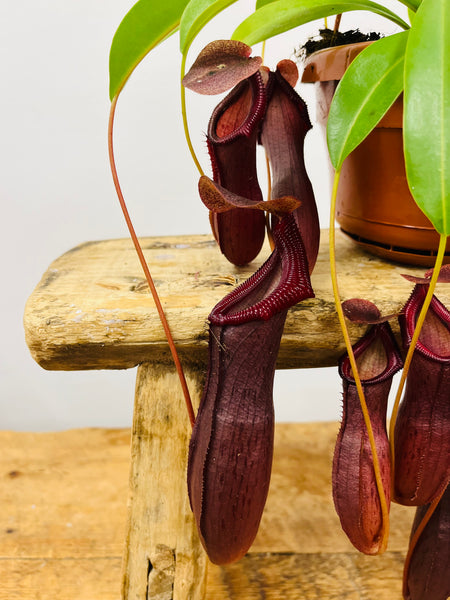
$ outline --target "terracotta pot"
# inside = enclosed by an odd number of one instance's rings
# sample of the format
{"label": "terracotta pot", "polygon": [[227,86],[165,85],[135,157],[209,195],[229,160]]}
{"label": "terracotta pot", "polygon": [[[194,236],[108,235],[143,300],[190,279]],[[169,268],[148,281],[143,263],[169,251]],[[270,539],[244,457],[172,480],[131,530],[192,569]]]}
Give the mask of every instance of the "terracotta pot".
{"label": "terracotta pot", "polygon": [[[400,96],[374,130],[346,160],[342,168],[337,200],[336,218],[343,232],[350,236],[354,241],[372,253],[404,263],[428,266],[433,265],[440,238],[428,219],[416,205],[410,193],[406,178],[404,162],[402,130],[403,104]],[[306,59],[302,81],[316,83],[317,119],[325,131],[330,104],[338,83],[350,63],[371,41],[321,50]],[[444,262],[450,262],[449,255]]]}

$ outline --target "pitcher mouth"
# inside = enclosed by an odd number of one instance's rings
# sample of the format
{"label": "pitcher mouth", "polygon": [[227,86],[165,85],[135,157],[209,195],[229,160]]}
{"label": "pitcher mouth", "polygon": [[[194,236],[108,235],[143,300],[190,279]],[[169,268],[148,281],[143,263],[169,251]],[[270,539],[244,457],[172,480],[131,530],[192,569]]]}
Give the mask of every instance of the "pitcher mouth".
{"label": "pitcher mouth", "polygon": [[[310,281],[308,265],[306,254],[299,231],[292,215],[288,215],[279,221],[273,231],[275,248],[271,255],[258,271],[217,304],[209,316],[210,324],[238,324],[255,320],[268,320],[276,313],[289,308],[302,300],[315,297]],[[253,303],[248,307],[248,301],[253,299]]]}
{"label": "pitcher mouth", "polygon": [[[385,355],[384,368],[377,372],[374,372],[372,376],[362,379],[363,385],[373,385],[385,381],[391,377],[402,368],[403,362],[400,351],[390,326],[386,321],[372,326],[368,333],[354,346],[354,356],[357,361],[366,352],[370,352],[370,348],[377,342],[381,342]],[[348,355],[345,355],[339,363],[339,372],[341,377],[349,383],[355,383]]]}
{"label": "pitcher mouth", "polygon": [[[207,134],[208,142],[215,144],[223,144],[231,142],[240,136],[249,136],[259,124],[265,113],[266,107],[266,97],[265,86],[260,72],[258,71],[249,78],[240,82],[219,104],[214,110],[209,121]],[[247,92],[250,96],[247,103],[246,109],[239,124],[229,131],[220,134],[221,122],[227,112],[232,110],[234,105],[241,113],[243,108],[238,106]]]}
{"label": "pitcher mouth", "polygon": [[[433,295],[422,330],[416,345],[416,350],[424,356],[435,361],[445,364],[450,364],[450,313],[437,297]],[[423,304],[429,286],[426,284],[416,284],[408,300],[405,304],[402,312],[399,318],[403,339],[405,346],[409,347],[415,330],[417,319]]]}

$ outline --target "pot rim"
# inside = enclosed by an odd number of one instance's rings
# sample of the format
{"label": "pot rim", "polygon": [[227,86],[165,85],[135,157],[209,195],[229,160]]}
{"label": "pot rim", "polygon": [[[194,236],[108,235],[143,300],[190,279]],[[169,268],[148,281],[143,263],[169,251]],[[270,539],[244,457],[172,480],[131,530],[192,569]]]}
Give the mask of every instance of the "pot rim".
{"label": "pot rim", "polygon": [[348,67],[357,55],[374,41],[367,41],[365,42],[360,42],[326,48],[317,51],[307,57],[304,63],[304,68],[301,81],[304,83],[312,83],[322,81],[331,81],[340,80]]}

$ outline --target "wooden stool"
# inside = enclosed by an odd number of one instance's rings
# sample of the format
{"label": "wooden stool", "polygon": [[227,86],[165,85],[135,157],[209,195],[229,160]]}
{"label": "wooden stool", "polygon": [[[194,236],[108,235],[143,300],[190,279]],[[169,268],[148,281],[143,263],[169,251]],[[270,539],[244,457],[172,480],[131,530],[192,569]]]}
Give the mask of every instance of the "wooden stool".
{"label": "wooden stool", "polygon": [[[190,428],[178,379],[172,364],[165,337],[131,242],[126,239],[85,243],[66,253],[51,265],[27,303],[24,320],[27,342],[34,359],[47,370],[123,369],[138,366],[132,436],[129,511],[123,567],[122,594],[123,599],[200,599],[204,597],[207,560],[198,540],[186,490],[186,465]],[[207,316],[214,305],[235,286],[247,278],[264,259],[244,268],[233,267],[224,259],[211,236],[144,238],[142,243],[185,370],[194,405],[198,406],[206,368],[207,346]],[[320,254],[312,279],[316,297],[301,303],[289,311],[278,359],[278,369],[335,366],[344,348],[334,309],[328,266],[328,238],[326,230],[322,235]],[[421,274],[424,269],[413,269],[381,261],[360,251],[338,232],[337,247],[341,298],[360,297],[374,301],[384,315],[399,311],[411,290],[411,284],[401,277],[401,273]],[[362,334],[361,326],[352,325],[349,330],[355,340]],[[450,304],[450,294],[443,286],[439,297]],[[265,246],[262,257],[268,256],[270,250]]]}

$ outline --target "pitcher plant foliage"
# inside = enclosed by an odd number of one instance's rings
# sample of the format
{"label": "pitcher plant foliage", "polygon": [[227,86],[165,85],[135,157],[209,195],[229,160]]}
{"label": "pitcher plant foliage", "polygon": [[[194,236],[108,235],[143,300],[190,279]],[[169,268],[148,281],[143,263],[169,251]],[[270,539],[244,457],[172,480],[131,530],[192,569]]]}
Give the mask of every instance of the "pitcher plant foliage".
{"label": "pitcher plant foliage", "polygon": [[268,72],[267,90],[268,100],[266,113],[261,130],[261,141],[271,166],[272,180],[271,197],[290,195],[300,199],[300,206],[294,210],[293,215],[305,245],[309,268],[311,273],[315,265],[319,249],[320,229],[318,214],[312,186],[306,171],[304,160],[304,144],[306,135],[311,127],[306,104],[293,88],[297,82],[298,74],[296,65],[288,59],[279,63],[275,72]]}
{"label": "pitcher plant foliage", "polygon": [[[445,489],[450,477],[450,312],[433,295],[412,359],[406,383],[405,393],[400,405],[394,431],[395,465],[394,493],[396,501],[404,505],[421,506],[431,503]],[[402,336],[406,349],[410,345],[418,315],[426,295],[428,285],[417,283],[401,314]]]}
{"label": "pitcher plant foliage", "polygon": [[450,571],[448,563],[450,552],[450,484],[432,504],[418,507],[412,527],[409,548],[405,563],[403,582],[403,593],[405,600],[447,600],[450,595]]}
{"label": "pitcher plant foliage", "polygon": [[[293,197],[301,200],[293,213],[304,242],[311,272],[317,258],[320,233],[318,214],[312,187],[304,163],[304,139],[311,126],[306,105],[293,88],[299,78],[296,65],[290,60],[280,61],[275,72],[262,69],[256,71],[262,60],[248,56],[251,49],[243,44],[225,40],[210,43],[200,54],[183,80],[185,86],[201,94],[212,94],[225,91],[231,83],[238,83],[215,109],[209,121],[207,139],[214,181],[233,194],[254,201],[260,209],[270,212],[267,203],[260,204],[263,199],[258,180],[256,161],[256,147],[259,140],[266,152],[271,167],[272,179],[271,198]],[[261,249],[265,234],[265,217],[262,211],[249,211],[237,206],[227,211],[211,210],[212,229],[222,251],[231,262],[237,265],[246,264],[255,258]]]}
{"label": "pitcher plant foliage", "polygon": [[293,217],[289,215],[278,221],[273,230],[275,247],[270,257],[256,273],[227,296],[210,313],[209,365],[205,388],[193,431],[189,452],[188,479],[189,496],[202,542],[212,562],[224,564],[238,560],[245,554],[256,536],[268,491],[273,451],[274,417],[272,390],[276,359],[288,308],[301,300],[313,297],[305,249]]}
{"label": "pitcher plant foliage", "polygon": [[[216,40],[207,45],[185,73],[189,50],[198,33],[234,0],[139,0],[124,18],[113,39],[110,56],[110,93],[109,150],[113,176],[124,214],[163,323],[184,390],[193,430],[188,459],[188,493],[201,540],[212,562],[223,564],[238,560],[247,552],[256,534],[268,492],[272,459],[274,422],[272,390],[276,359],[287,312],[291,306],[314,295],[310,280],[319,249],[319,221],[312,187],[305,167],[304,138],[311,127],[306,105],[294,89],[299,74],[294,63],[283,59],[272,72],[250,46],[317,19],[355,10],[366,10],[393,22],[400,31],[370,44],[353,62],[336,89],[327,124],[327,144],[335,175],[330,206],[330,261],[333,292],[347,352],[338,365],[343,384],[343,416],[332,467],[333,498],[343,529],[357,549],[372,555],[386,549],[389,529],[389,505],[391,500],[418,506],[405,567],[403,594],[406,600],[445,600],[449,593],[450,553],[449,549],[450,403],[449,391],[450,315],[434,294],[450,229],[450,3],[446,0],[397,0],[408,9],[410,24],[395,12],[371,0],[257,0],[255,10],[238,25],[230,40]],[[195,417],[173,340],[121,192],[114,161],[113,126],[118,98],[133,70],[150,51],[179,29],[181,58],[181,109],[187,144],[200,175],[198,187],[200,198],[209,210],[212,231],[222,253],[235,265],[247,264],[259,255],[268,228],[273,252],[256,273],[219,302],[209,315],[209,359],[206,383],[198,413]],[[387,319],[367,300],[341,304],[334,247],[336,197],[342,164],[351,151],[370,133],[401,93],[404,100],[404,152],[407,177],[414,199],[441,237],[434,272],[417,283],[399,316],[404,346],[400,351]],[[202,94],[224,94],[209,120],[206,137],[212,176],[205,174],[191,142],[187,123],[186,88]],[[259,182],[256,155],[258,144],[264,148],[271,173],[268,197],[264,199]],[[387,435],[387,399],[393,376],[403,366]],[[345,318],[362,322],[365,329],[358,341],[351,341]]]}
{"label": "pitcher plant foliage", "polygon": [[[212,167],[214,181],[234,194],[258,202],[263,202],[263,197],[258,181],[256,163],[256,149],[260,124],[265,112],[266,104],[265,88],[259,70],[263,60],[247,58],[251,49],[243,44],[238,45],[225,41],[218,41],[210,44],[202,51],[183,81],[184,85],[200,93],[207,94],[220,93],[237,84],[231,92],[215,109],[208,126],[207,141]],[[265,216],[262,210],[247,210],[242,207],[236,207],[224,212],[211,211],[210,215],[212,229],[223,253],[232,264],[241,265],[251,262],[260,252],[265,236]],[[220,65],[220,69],[214,70],[216,65]]]}
{"label": "pitcher plant foliage", "polygon": [[[256,536],[268,491],[273,451],[274,412],[272,394],[275,363],[288,308],[313,294],[309,276],[309,260],[316,261],[318,242],[305,247],[300,233],[304,228],[300,202],[291,194],[301,188],[311,192],[305,199],[310,203],[305,212],[306,228],[311,224],[310,214],[315,215],[317,238],[319,232],[317,212],[311,186],[305,170],[296,171],[296,167],[303,164],[303,138],[310,126],[306,107],[280,72],[280,68],[291,79],[297,79],[297,68],[289,61],[280,65],[275,74],[260,71],[241,81],[213,112],[208,129],[208,145],[215,182],[202,175],[199,184],[200,197],[211,211],[213,228],[222,250],[228,258],[244,257],[252,240],[249,216],[262,216],[262,241],[265,229],[264,210],[272,214],[274,249],[270,257],[254,275],[222,300],[210,314],[209,366],[206,385],[194,428],[189,453],[188,480],[189,496],[202,542],[212,562],[223,564],[237,560],[245,554]],[[258,140],[272,148],[269,158],[273,172],[273,198],[263,202],[256,169],[256,146]],[[280,111],[278,102],[273,116],[270,111],[275,101],[271,75],[286,84],[289,104],[294,99],[293,110]],[[215,57],[222,67],[214,77],[214,89],[223,87],[220,81],[229,82],[228,59],[220,49],[221,55]],[[185,79],[194,90],[200,78],[201,93],[210,93],[211,89],[197,73],[197,60]],[[238,235],[240,253],[234,253],[233,236]],[[303,133],[299,141],[293,139],[298,130]],[[286,120],[294,125],[292,129],[286,126]],[[225,41],[219,45],[233,46]]]}
{"label": "pitcher plant foliage", "polygon": [[386,426],[388,395],[392,384],[393,375],[400,370],[403,364],[402,358],[389,324],[385,322],[374,324],[357,343],[353,349],[364,391],[366,403],[372,426],[383,488],[380,495],[375,475],[372,452],[350,363],[347,355],[342,358],[338,369],[343,382],[343,415],[334,453],[332,477],[334,502],[342,527],[355,547],[365,554],[378,554],[386,548],[389,530],[387,519],[387,514],[383,514],[381,494],[384,494],[387,513],[390,505],[391,469],[389,444]]}

